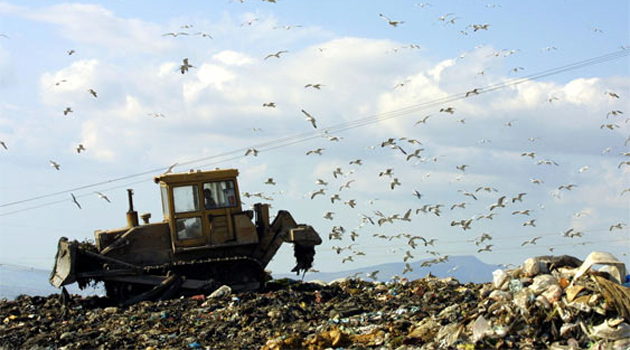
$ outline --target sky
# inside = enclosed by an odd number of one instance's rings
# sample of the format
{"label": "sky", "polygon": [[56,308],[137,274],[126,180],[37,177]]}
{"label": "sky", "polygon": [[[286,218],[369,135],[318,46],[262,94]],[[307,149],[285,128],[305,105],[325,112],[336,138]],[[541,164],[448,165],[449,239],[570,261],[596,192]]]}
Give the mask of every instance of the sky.
{"label": "sky", "polygon": [[[321,271],[347,270],[387,262],[397,262],[412,254],[412,260],[471,254],[487,263],[520,264],[531,256],[568,254],[583,259],[592,251],[608,251],[627,264],[630,260],[630,111],[630,25],[630,4],[625,1],[497,1],[459,0],[422,3],[411,1],[177,1],[69,1],[62,3],[35,0],[0,2],[0,139],[7,147],[0,149],[0,262],[47,269],[52,266],[58,238],[62,236],[80,240],[93,237],[94,230],[125,227],[126,188],[133,188],[136,211],[152,213],[152,222],[162,220],[159,189],[152,179],[173,164],[175,173],[193,169],[238,168],[241,192],[260,193],[273,200],[243,197],[246,208],[260,200],[271,203],[272,211],[289,210],[297,222],[311,224],[325,241],[318,247],[314,267]],[[287,273],[293,266],[292,248],[285,244],[268,267],[274,273]],[[407,244],[411,235],[435,240],[433,245],[412,247]],[[345,228],[339,239],[330,238],[334,227]],[[186,58],[191,66],[183,75],[179,69]],[[307,120],[305,112],[315,118],[317,129]],[[98,197],[96,191],[106,194],[111,204]],[[321,188],[326,194],[310,197]],[[306,152],[322,148],[321,155]],[[251,147],[259,153],[244,155]],[[492,239],[479,242],[484,233]],[[73,194],[83,209],[72,202]]]}

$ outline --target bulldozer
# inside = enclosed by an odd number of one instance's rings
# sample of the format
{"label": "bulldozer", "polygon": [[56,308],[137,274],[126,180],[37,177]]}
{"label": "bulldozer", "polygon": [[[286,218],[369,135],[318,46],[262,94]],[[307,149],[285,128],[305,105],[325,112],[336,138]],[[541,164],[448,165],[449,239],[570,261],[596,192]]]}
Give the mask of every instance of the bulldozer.
{"label": "bulldozer", "polygon": [[122,304],[131,304],[144,300],[166,299],[179,295],[210,292],[223,285],[228,285],[235,291],[260,291],[270,277],[264,269],[284,242],[293,243],[296,265],[292,271],[300,274],[311,268],[315,253],[315,246],[321,244],[321,238],[311,226],[297,223],[288,211],[280,210],[270,223],[269,204],[257,203],[249,210],[243,210],[237,181],[238,169],[217,170],[162,174],[153,178],[160,188],[163,216],[162,222],[150,223],[150,213],[139,215],[143,222],[139,224],[138,215],[133,206],[133,190],[128,190],[129,209],[126,214],[127,226],[119,229],[94,231],[94,244],[69,240],[65,237],[60,238],[53,268],[49,281],[56,289],[76,282],[81,287],[97,282],[104,282],[106,295]]}

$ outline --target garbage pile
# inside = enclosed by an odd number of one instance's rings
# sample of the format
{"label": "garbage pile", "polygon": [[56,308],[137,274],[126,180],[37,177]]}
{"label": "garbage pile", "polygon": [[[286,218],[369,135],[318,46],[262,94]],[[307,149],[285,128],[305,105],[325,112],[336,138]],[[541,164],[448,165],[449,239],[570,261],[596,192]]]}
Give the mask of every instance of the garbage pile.
{"label": "garbage pile", "polygon": [[[107,298],[71,296],[64,301],[61,295],[42,297],[19,296],[15,301],[0,300],[0,349],[220,349],[444,349],[625,349],[630,349],[630,291],[624,265],[608,253],[594,252],[583,262],[571,256],[546,256],[529,259],[515,269],[494,271],[492,284],[461,284],[453,278],[440,279],[430,275],[414,281],[374,282],[349,279],[328,284],[281,280],[269,282],[263,292],[234,294],[226,285],[211,294],[154,302],[146,301],[120,308]],[[594,270],[593,265],[604,265],[604,269]]]}

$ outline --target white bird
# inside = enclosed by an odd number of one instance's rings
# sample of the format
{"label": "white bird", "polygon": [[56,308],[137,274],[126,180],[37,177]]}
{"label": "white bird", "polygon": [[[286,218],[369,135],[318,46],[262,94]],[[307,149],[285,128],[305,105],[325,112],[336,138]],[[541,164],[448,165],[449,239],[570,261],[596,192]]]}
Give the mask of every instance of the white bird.
{"label": "white bird", "polygon": [[314,128],[317,128],[316,121],[316,119],[311,115],[303,109],[301,109],[301,112],[306,116],[306,120],[310,122]]}
{"label": "white bird", "polygon": [[523,197],[528,193],[520,193],[515,197],[514,196],[511,200],[513,204],[514,203],[517,201],[522,202]]}
{"label": "white bird", "polygon": [[474,199],[475,200],[477,200],[477,198],[474,194],[467,191],[461,190],[461,189],[457,191],[463,193],[463,195],[468,196]]}
{"label": "white bird", "polygon": [[387,21],[389,25],[394,26],[392,27],[397,27],[399,25],[404,23],[404,21],[398,21],[392,20],[382,14],[379,14],[379,16]]}
{"label": "white bird", "polygon": [[386,169],[386,170],[379,173],[379,177],[386,176],[384,175],[391,177],[392,177],[393,173],[393,169],[390,168]]}
{"label": "white bird", "polygon": [[543,184],[544,182],[543,180],[539,179],[531,179],[529,180],[533,183],[531,184]]}
{"label": "white bird", "polygon": [[180,66],[180,70],[181,74],[185,74],[188,70],[190,68],[194,68],[196,67],[190,64],[189,65],[188,58],[184,58],[183,60],[183,64],[181,65]]}
{"label": "white bird", "polygon": [[331,203],[335,204],[334,203],[334,201],[337,200],[341,200],[339,196],[339,194],[334,194],[330,197]]}
{"label": "white bird", "polygon": [[193,35],[199,35],[203,37],[207,37],[208,38],[213,39],[213,38],[210,34],[201,32],[198,32]]}
{"label": "white bird", "polygon": [[189,33],[185,32],[171,32],[161,35],[164,36],[170,36],[177,37],[181,35],[189,35]]}
{"label": "white bird", "polygon": [[317,179],[316,181],[316,185],[328,186],[326,185],[328,185],[328,181],[327,183],[326,181],[321,179]]}
{"label": "white bird", "polygon": [[60,164],[59,164],[54,161],[50,160],[49,162],[51,166],[52,168],[53,166],[56,170],[60,170]]}
{"label": "white bird", "polygon": [[427,121],[431,115],[428,115],[426,116],[422,119],[418,121],[414,124],[414,126],[420,124],[426,124]]}
{"label": "white bird", "polygon": [[178,163],[173,163],[175,164],[170,165],[164,173],[164,174],[168,174],[172,172],[174,167],[178,165]]}
{"label": "white bird", "polygon": [[323,216],[324,219],[333,220],[334,218],[333,219],[334,212],[326,212]]}
{"label": "white bird", "polygon": [[94,193],[98,195],[98,196],[100,196],[98,197],[103,199],[109,203],[111,203],[111,202],[107,196],[100,192],[96,191]]}
{"label": "white bird", "polygon": [[580,173],[581,173],[588,170],[591,167],[589,166],[585,166],[581,167],[578,171]]}
{"label": "white bird", "polygon": [[333,172],[334,179],[335,177],[336,179],[338,175],[339,176],[343,175],[343,170],[342,172],[341,168],[337,167]]}
{"label": "white bird", "polygon": [[312,200],[315,196],[320,195],[325,195],[325,189],[321,188],[323,189],[320,189],[316,191],[315,191],[311,194],[311,198]]}
{"label": "white bird", "polygon": [[541,239],[539,238],[543,238],[539,236],[536,237],[535,237],[522,243],[521,246],[524,246],[528,244],[536,244],[536,240]]}
{"label": "white bird", "polygon": [[521,214],[521,215],[525,215],[529,216],[530,210],[531,209],[527,209],[523,210],[519,210],[512,212],[512,215]]}
{"label": "white bird", "polygon": [[366,274],[366,277],[373,279],[375,282],[377,279],[377,277],[376,277],[379,272],[379,270],[375,270],[375,271],[370,272]]}
{"label": "white bird", "polygon": [[623,227],[626,226],[624,223],[620,222],[617,223],[610,226],[609,231],[613,231],[611,230],[615,229],[623,230]]}
{"label": "white bird", "polygon": [[344,188],[350,189],[350,184],[353,182],[355,182],[355,180],[351,180],[347,182],[341,186],[340,185],[339,191],[340,191]]}
{"label": "white bird", "polygon": [[493,245],[489,244],[491,245],[487,245],[483,248],[478,249],[477,251],[478,253],[481,252],[486,251],[490,252],[492,251],[491,248]]}
{"label": "white bird", "polygon": [[423,198],[422,197],[422,195],[419,191],[415,190],[414,190],[412,194],[419,199]]}
{"label": "white bird", "polygon": [[250,148],[245,152],[245,156],[248,156],[249,154],[253,154],[253,156],[257,156],[259,151],[257,149],[253,148]]}
{"label": "white bird", "polygon": [[273,57],[280,58],[280,55],[289,51],[285,50],[280,50],[274,54],[270,54],[265,57],[264,60],[269,59],[267,58]]}
{"label": "white bird", "polygon": [[307,156],[311,154],[316,154],[321,156],[322,155],[322,151],[326,149],[323,148],[318,148],[314,150],[310,150],[306,152],[306,154]]}
{"label": "white bird", "polygon": [[507,197],[503,196],[498,199],[497,203],[492,204],[489,209],[491,211],[496,208],[500,207],[504,208],[505,206],[504,202],[506,198]]}
{"label": "white bird", "polygon": [[344,204],[350,206],[352,208],[354,208],[356,205],[356,200],[352,199],[351,200],[345,201],[344,200]]}
{"label": "white bird", "polygon": [[525,152],[521,153],[521,156],[527,156],[533,159],[534,159],[535,155],[535,152]]}
{"label": "white bird", "polygon": [[413,269],[409,263],[406,263],[404,268],[402,272],[402,274],[404,274],[408,272],[412,272],[413,270]]}
{"label": "white bird", "polygon": [[77,205],[79,209],[82,209],[81,205],[80,205],[75,196],[73,193],[70,193],[72,198],[72,201]]}
{"label": "white bird", "polygon": [[535,222],[536,219],[532,219],[528,221],[524,223],[523,222],[523,226],[529,226],[536,227]]}

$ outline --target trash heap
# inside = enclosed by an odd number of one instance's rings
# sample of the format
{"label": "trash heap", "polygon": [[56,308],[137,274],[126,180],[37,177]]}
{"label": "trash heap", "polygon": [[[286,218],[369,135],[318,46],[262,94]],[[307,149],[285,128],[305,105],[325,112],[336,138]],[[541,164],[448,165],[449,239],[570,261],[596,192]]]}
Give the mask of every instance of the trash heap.
{"label": "trash heap", "polygon": [[[350,279],[325,284],[282,280],[269,282],[263,292],[234,294],[226,285],[209,295],[198,295],[171,300],[139,303],[126,307],[118,307],[108,298],[72,296],[64,302],[59,294],[46,297],[22,296],[13,301],[0,300],[0,349],[259,349],[272,350],[295,349],[521,349],[630,349],[630,291],[624,265],[608,253],[594,252],[584,262],[569,256],[531,258],[515,269],[495,271],[492,284],[461,284],[453,278],[440,279],[430,275],[414,281],[372,282]],[[596,272],[592,265],[605,265]]]}

